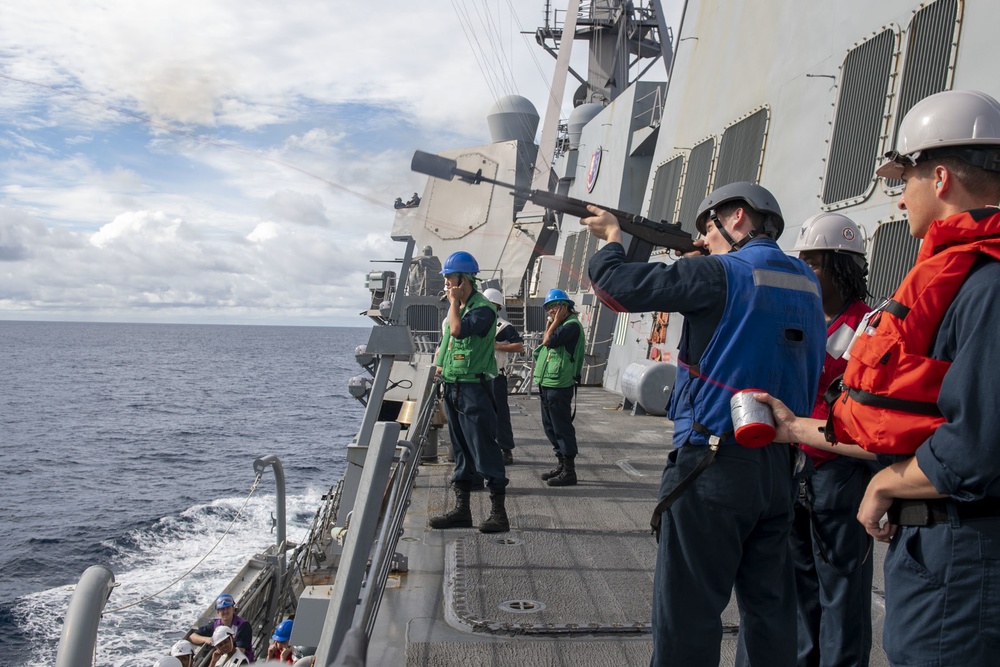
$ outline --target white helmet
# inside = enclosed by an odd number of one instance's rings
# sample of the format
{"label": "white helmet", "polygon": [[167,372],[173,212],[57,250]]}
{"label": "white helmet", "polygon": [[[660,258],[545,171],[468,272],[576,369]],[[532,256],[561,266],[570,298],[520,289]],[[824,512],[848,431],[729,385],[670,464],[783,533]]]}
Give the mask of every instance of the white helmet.
{"label": "white helmet", "polygon": [[215,629],[211,638],[212,646],[218,646],[230,637],[234,637],[236,633],[234,629],[225,625],[218,625]]}
{"label": "white helmet", "polygon": [[195,648],[193,644],[186,640],[180,640],[171,647],[171,656],[178,656],[195,655]]}
{"label": "white helmet", "polygon": [[997,150],[968,151],[979,155],[956,155],[971,164],[994,171],[1000,171],[1000,103],[985,93],[968,90],[950,90],[926,97],[914,105],[903,118],[897,134],[896,149],[885,154],[886,161],[875,171],[878,176],[896,178],[901,176],[904,165],[915,165],[919,159],[921,152],[938,148],[972,146],[997,146]]}
{"label": "white helmet", "polygon": [[153,663],[153,667],[183,667],[183,666],[179,659],[175,657],[169,656],[167,657],[162,657],[158,659]]}
{"label": "white helmet", "polygon": [[805,221],[801,227],[795,245],[792,250],[797,252],[815,250],[831,250],[849,252],[865,256],[865,243],[858,227],[850,218],[840,214],[827,212],[816,215]]}
{"label": "white helmet", "polygon": [[497,289],[493,288],[485,289],[482,294],[486,299],[500,307],[505,306],[505,300],[503,294]]}

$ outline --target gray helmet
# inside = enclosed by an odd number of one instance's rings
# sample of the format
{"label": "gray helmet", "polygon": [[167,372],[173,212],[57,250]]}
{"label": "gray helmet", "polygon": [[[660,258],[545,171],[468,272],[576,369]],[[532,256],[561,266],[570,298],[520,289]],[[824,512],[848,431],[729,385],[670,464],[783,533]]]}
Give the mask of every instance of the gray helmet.
{"label": "gray helmet", "polygon": [[701,203],[698,208],[696,220],[696,228],[702,234],[706,234],[706,225],[710,212],[726,202],[737,200],[743,200],[753,209],[765,216],[764,231],[776,240],[781,234],[784,228],[784,221],[779,207],[775,198],[771,192],[762,186],[747,182],[736,182],[719,187],[709,194]]}
{"label": "gray helmet", "polygon": [[885,154],[885,162],[875,171],[879,177],[899,178],[905,165],[915,166],[925,151],[946,148],[948,154],[985,169],[1000,171],[1000,103],[985,93],[968,90],[950,90],[929,96],[916,103],[906,114],[900,124],[896,140],[896,149]]}
{"label": "gray helmet", "polygon": [[422,252],[424,256],[430,256],[433,254],[433,250],[431,246],[427,245],[423,247]]}
{"label": "gray helmet", "polygon": [[838,213],[826,212],[813,216],[802,224],[793,251],[828,250],[843,251],[865,256],[865,242],[858,226],[849,218]]}

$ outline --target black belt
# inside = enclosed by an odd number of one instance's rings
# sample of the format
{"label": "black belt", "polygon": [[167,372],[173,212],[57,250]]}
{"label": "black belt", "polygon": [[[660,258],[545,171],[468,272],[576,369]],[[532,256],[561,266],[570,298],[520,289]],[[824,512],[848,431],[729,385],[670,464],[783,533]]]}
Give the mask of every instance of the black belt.
{"label": "black belt", "polygon": [[966,520],[1000,517],[1000,498],[988,498],[983,500],[971,502],[959,502],[942,499],[932,500],[907,500],[895,499],[888,512],[889,523],[902,526],[930,526],[950,522],[949,504],[954,504],[959,519]]}

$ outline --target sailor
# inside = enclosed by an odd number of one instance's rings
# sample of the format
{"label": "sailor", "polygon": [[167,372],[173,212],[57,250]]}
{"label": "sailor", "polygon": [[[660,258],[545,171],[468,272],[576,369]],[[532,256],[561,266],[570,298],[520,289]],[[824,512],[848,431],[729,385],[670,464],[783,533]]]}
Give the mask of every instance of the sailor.
{"label": "sailor", "polygon": [[272,642],[268,648],[267,659],[287,663],[294,663],[293,653],[293,649],[289,643],[292,631],[293,623],[293,619],[287,619],[278,624],[271,638]]}
{"label": "sailor", "polygon": [[[874,462],[800,444],[808,458],[799,482],[791,539],[798,605],[798,665],[850,665],[867,666],[871,649],[871,592],[873,573],[872,541],[855,517],[871,474],[877,469]],[[868,295],[866,277],[868,268],[864,240],[857,225],[845,215],[830,212],[817,214],[802,224],[793,250],[814,271],[820,284],[823,309],[827,324],[826,356],[811,417],[826,420],[829,410],[824,391],[846,370],[846,350],[866,314],[871,310],[864,300]]]}
{"label": "sailor", "polygon": [[211,644],[214,631],[219,627],[224,626],[234,628],[235,645],[245,652],[251,662],[254,658],[252,643],[252,628],[249,622],[235,613],[235,601],[231,594],[223,593],[216,598],[215,606],[218,617],[212,622],[191,631],[187,639],[196,644]]}
{"label": "sailor", "polygon": [[658,552],[654,575],[652,665],[718,667],[723,628],[721,617],[734,589],[740,610],[740,635],[751,665],[793,666],[796,658],[794,575],[788,547],[793,505],[793,448],[766,440],[755,447],[737,445],[729,401],[736,391],[765,386],[783,397],[800,415],[811,412],[824,354],[826,331],[816,275],[802,260],[784,255],[776,242],[785,225],[773,194],[759,185],[739,181],[716,189],[699,204],[695,226],[705,237],[697,242],[710,256],[690,256],[673,263],[627,263],[617,218],[591,205],[592,216],[582,220],[596,236],[609,242],[589,261],[589,273],[597,295],[614,310],[632,312],[665,311],[684,314],[676,387],[672,393],[668,414],[674,423],[673,446],[661,480],[660,499],[652,524],[658,531]]}
{"label": "sailor", "polygon": [[911,235],[923,240],[915,264],[889,301],[872,315],[851,347],[842,392],[832,403],[832,419],[827,423],[795,417],[774,397],[760,395],[774,410],[779,438],[814,444],[824,439],[860,445],[889,466],[872,476],[857,516],[870,535],[890,544],[884,563],[886,606],[883,643],[890,664],[983,667],[997,664],[996,648],[1000,643],[1000,604],[995,583],[1000,581],[1000,378],[1000,348],[995,339],[1000,327],[1000,188],[1000,103],[982,92],[954,90],[931,95],[913,106],[899,125],[896,148],[875,173],[905,183],[898,207],[906,212]]}
{"label": "sailor", "polygon": [[249,664],[247,655],[235,645],[235,632],[230,626],[220,625],[214,631],[210,641],[215,649],[208,667],[232,667]]}
{"label": "sailor", "polygon": [[582,325],[574,308],[574,303],[562,289],[550,289],[543,304],[547,317],[547,322],[541,345],[535,350],[534,380],[540,387],[541,416],[544,430],[557,458],[557,467],[543,474],[541,478],[550,486],[568,486],[578,484],[575,463],[578,451],[574,421],[573,401],[576,387],[580,379],[584,360],[585,338]]}
{"label": "sailor", "polygon": [[511,354],[523,352],[524,348],[523,339],[512,324],[500,315],[505,306],[504,296],[498,289],[490,288],[483,291],[483,295],[497,308],[497,322],[494,348],[498,373],[493,382],[493,390],[497,413],[498,426],[496,440],[502,451],[505,465],[513,464],[512,450],[515,446],[511,423],[508,396],[507,368]]}
{"label": "sailor", "polygon": [[180,640],[172,646],[170,654],[180,662],[181,667],[192,667],[195,651],[195,647],[190,641],[184,640]]}
{"label": "sailor", "polygon": [[438,296],[444,288],[444,281],[441,274],[441,262],[433,253],[432,246],[428,245],[423,247],[421,256],[412,260],[407,282],[407,290],[409,294],[417,296]]}
{"label": "sailor", "polygon": [[182,664],[176,657],[168,656],[166,657],[161,657],[155,660],[152,667],[182,667]]}
{"label": "sailor", "polygon": [[496,307],[476,289],[476,275],[479,271],[479,264],[469,252],[458,251],[447,257],[442,272],[445,278],[449,310],[442,328],[442,340],[435,362],[444,385],[444,402],[455,462],[455,469],[452,480],[456,501],[455,508],[443,515],[430,518],[430,527],[438,529],[471,527],[470,491],[477,474],[485,478],[490,493],[491,513],[478,529],[484,533],[508,532],[509,522],[505,508],[505,490],[508,483],[502,453],[496,443],[497,409],[494,403],[492,383],[497,374],[494,346],[496,335]]}

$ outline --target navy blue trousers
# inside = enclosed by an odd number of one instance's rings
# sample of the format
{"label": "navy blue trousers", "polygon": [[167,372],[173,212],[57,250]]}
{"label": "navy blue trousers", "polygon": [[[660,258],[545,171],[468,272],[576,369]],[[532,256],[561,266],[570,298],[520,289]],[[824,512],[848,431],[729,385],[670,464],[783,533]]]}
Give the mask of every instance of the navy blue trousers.
{"label": "navy blue trousers", "polygon": [[821,464],[803,479],[795,509],[791,540],[792,555],[796,576],[796,593],[798,601],[798,667],[868,666],[872,639],[871,616],[871,592],[873,573],[873,542],[857,519],[857,512],[871,476],[873,463],[842,456]]}
{"label": "navy blue trousers", "polygon": [[511,450],[515,447],[508,400],[508,381],[505,374],[498,374],[493,381],[493,392],[497,410],[497,434],[496,441],[502,450]]}
{"label": "navy blue trousers", "polygon": [[576,458],[578,450],[573,419],[572,405],[574,393],[574,386],[562,388],[540,388],[541,417],[544,431],[556,453],[568,458]]}
{"label": "navy blue trousers", "polygon": [[487,486],[492,490],[503,490],[508,484],[501,449],[496,445],[497,417],[491,396],[492,384],[476,383],[444,383],[445,407],[455,462],[455,470],[451,481],[456,485],[471,484],[480,475],[486,478]]}
{"label": "navy blue trousers", "polygon": [[951,502],[951,522],[927,527],[900,527],[891,542],[884,564],[886,595],[886,616],[883,634],[884,651],[894,667],[994,667],[1000,663],[1000,524],[1000,518],[959,520]]}
{"label": "navy blue trousers", "polygon": [[[723,444],[713,462],[661,517],[661,532],[655,569],[652,619],[654,648],[651,665],[655,667],[719,667],[720,649],[723,629],[721,615],[735,590],[741,617],[740,634],[749,663],[755,667],[793,667],[796,655],[794,577],[788,546],[793,504],[790,445],[774,444],[755,449]],[[660,498],[668,494],[705,456],[708,447],[687,445],[673,452],[661,479]]]}

